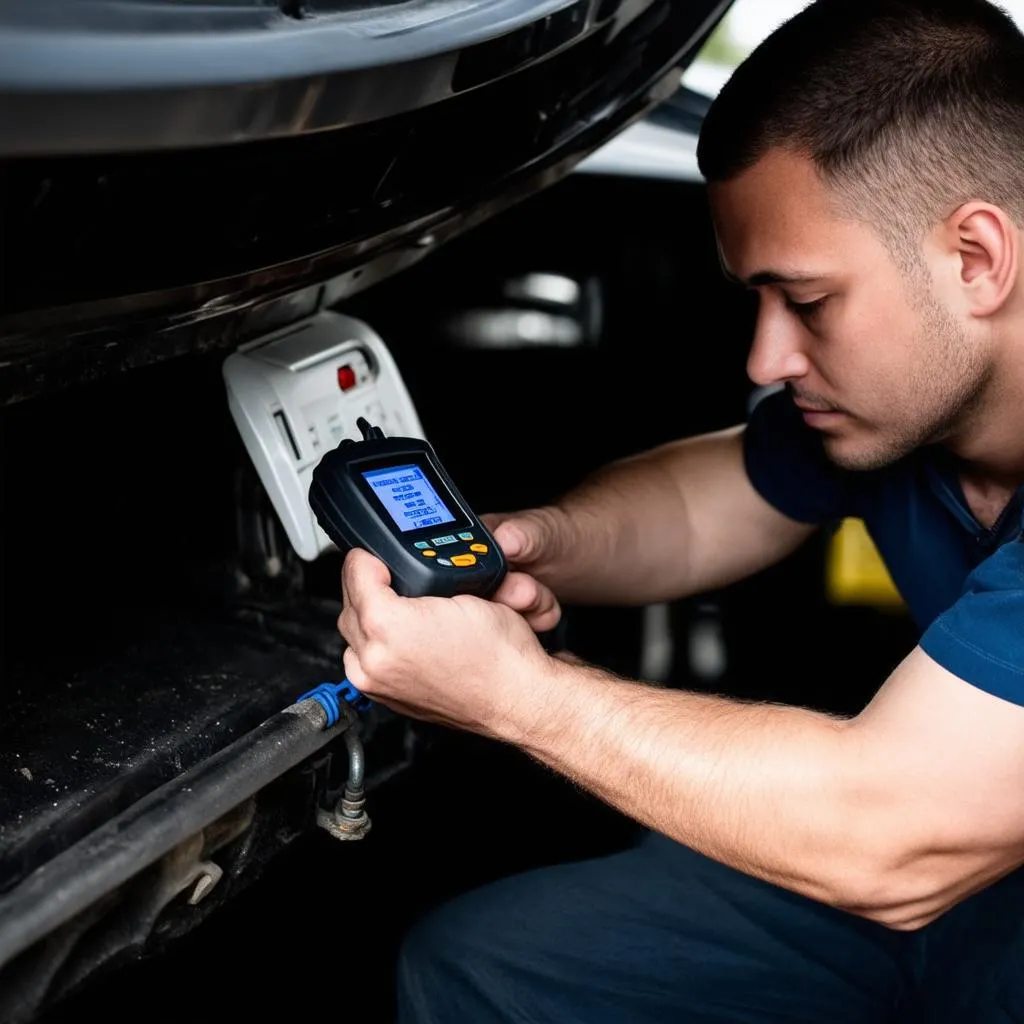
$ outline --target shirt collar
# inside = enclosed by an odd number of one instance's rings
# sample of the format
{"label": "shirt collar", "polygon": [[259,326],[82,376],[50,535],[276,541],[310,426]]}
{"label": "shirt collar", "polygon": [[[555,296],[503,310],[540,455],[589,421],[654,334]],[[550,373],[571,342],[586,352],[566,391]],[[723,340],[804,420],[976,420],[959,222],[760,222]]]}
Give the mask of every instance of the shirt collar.
{"label": "shirt collar", "polygon": [[965,530],[989,553],[1008,540],[1017,538],[1024,527],[1024,485],[1018,488],[991,528],[985,527],[977,519],[968,505],[960,483],[958,468],[955,459],[943,449],[935,448],[923,453],[927,476],[932,490],[944,506],[950,511]]}

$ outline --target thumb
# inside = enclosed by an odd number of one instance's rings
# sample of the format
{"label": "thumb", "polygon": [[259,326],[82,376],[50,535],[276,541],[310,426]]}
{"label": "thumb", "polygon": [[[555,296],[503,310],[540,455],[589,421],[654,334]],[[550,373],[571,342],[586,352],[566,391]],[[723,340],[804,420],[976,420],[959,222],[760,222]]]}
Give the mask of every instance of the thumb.
{"label": "thumb", "polygon": [[495,539],[508,559],[520,561],[526,556],[530,546],[529,538],[516,520],[510,519],[500,524],[494,532]]}
{"label": "thumb", "polygon": [[485,522],[507,558],[519,565],[529,564],[543,556],[546,545],[547,532],[542,518],[533,512],[525,512],[508,515],[497,515],[485,518]]}

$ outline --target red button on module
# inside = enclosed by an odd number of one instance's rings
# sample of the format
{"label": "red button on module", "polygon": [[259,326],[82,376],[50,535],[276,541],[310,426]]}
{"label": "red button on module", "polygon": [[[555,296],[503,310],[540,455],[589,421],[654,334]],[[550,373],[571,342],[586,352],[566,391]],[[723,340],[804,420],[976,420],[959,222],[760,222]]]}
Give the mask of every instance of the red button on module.
{"label": "red button on module", "polygon": [[357,380],[355,372],[351,365],[346,364],[338,368],[337,373],[337,377],[339,388],[343,391],[349,390],[356,386]]}

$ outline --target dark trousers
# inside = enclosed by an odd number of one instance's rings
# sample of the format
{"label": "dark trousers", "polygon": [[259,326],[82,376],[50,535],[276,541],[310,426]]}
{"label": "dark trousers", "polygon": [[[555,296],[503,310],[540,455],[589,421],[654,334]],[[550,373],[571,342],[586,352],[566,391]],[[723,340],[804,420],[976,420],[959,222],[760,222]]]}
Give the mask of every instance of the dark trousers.
{"label": "dark trousers", "polygon": [[399,964],[399,1024],[718,1024],[766,1024],[772,1022],[943,1024],[1000,1024],[1024,1020],[1024,872],[1018,872],[969,899],[920,932],[900,933],[823,905],[725,867],[660,836],[647,836],[634,850],[595,860],[547,868],[498,882],[455,900],[421,921],[407,937]]}

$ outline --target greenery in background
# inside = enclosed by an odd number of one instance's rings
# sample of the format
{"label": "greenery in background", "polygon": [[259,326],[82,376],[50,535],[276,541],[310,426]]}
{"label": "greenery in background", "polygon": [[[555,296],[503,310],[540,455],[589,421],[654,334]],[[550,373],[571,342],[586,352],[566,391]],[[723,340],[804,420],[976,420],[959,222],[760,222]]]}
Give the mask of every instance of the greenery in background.
{"label": "greenery in background", "polygon": [[735,68],[747,55],[746,50],[737,43],[731,32],[731,16],[727,16],[718,26],[709,38],[699,55],[701,59],[707,62]]}

